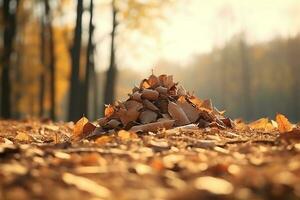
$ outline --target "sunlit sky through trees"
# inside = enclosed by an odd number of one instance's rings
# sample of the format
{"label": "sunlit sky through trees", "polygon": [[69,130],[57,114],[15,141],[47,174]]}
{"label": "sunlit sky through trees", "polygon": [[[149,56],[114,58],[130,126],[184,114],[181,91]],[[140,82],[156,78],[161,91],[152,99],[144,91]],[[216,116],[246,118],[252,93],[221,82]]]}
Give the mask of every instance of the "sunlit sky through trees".
{"label": "sunlit sky through trees", "polygon": [[[270,40],[275,37],[287,37],[295,35],[300,29],[300,0],[253,0],[249,1],[233,0],[212,0],[208,1],[194,0],[177,0],[172,7],[167,10],[166,19],[162,22],[158,23],[159,34],[149,38],[143,35],[133,31],[118,41],[120,46],[118,51],[119,67],[130,67],[139,70],[145,70],[149,71],[158,60],[163,59],[183,63],[189,62],[193,55],[208,52],[215,47],[220,47],[233,36],[241,32],[245,33],[247,41],[251,43],[266,41]],[[106,48],[109,48],[109,37],[104,37],[109,31],[111,24],[109,18],[110,11],[108,5],[105,13],[96,12],[95,22],[97,27],[96,39],[99,43],[98,51],[96,60],[98,69],[104,69],[108,66],[106,61],[108,56]]]}
{"label": "sunlit sky through trees", "polygon": [[[174,0],[169,6],[161,11],[164,18],[152,19],[156,22],[148,25],[147,29],[154,30],[150,33],[146,31],[125,29],[121,22],[118,28],[118,35],[117,39],[118,45],[117,55],[118,67],[123,68],[130,68],[141,71],[149,71],[160,60],[166,60],[184,65],[190,61],[194,55],[208,52],[217,47],[221,47],[235,35],[242,32],[245,34],[247,42],[252,43],[268,41],[276,37],[288,37],[296,35],[299,31],[300,27],[300,0],[238,0],[212,0],[208,1],[194,0]],[[95,15],[94,22],[96,27],[95,34],[95,39],[97,47],[96,60],[96,65],[98,70],[105,70],[108,65],[109,51],[106,50],[110,47],[111,13],[110,0],[96,0]],[[60,19],[60,23],[74,21],[75,15],[75,4],[74,7],[69,7],[65,14],[66,18]],[[89,14],[86,12],[83,17],[83,21],[87,24],[89,19]],[[147,0],[140,1],[147,3]]]}

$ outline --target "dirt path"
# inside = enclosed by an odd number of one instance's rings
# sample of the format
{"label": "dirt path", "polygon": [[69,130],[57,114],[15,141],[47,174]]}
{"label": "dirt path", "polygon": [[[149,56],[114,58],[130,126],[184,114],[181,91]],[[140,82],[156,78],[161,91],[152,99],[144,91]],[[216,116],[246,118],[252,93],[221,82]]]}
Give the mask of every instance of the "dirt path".
{"label": "dirt path", "polygon": [[279,132],[264,133],[257,131],[220,130],[213,128],[199,129],[194,127],[190,127],[140,135],[111,135],[103,136],[95,142],[83,141],[71,144],[69,139],[72,131],[73,125],[69,123],[59,123],[32,121],[0,121],[0,199],[132,199],[300,199],[300,140],[286,141],[278,139]]}

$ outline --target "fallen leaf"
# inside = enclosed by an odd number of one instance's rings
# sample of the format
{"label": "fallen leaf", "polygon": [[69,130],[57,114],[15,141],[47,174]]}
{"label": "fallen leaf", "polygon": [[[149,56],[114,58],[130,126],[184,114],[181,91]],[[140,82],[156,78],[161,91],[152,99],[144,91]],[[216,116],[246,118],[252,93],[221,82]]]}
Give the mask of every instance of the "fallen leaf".
{"label": "fallen leaf", "polygon": [[136,121],[138,118],[140,114],[140,112],[135,109],[125,110],[127,109],[121,109],[118,111],[118,115],[123,125],[125,126],[130,122]]}
{"label": "fallen leaf", "polygon": [[191,122],[193,123],[196,122],[199,117],[199,114],[196,108],[191,105],[191,104],[187,102],[184,96],[180,96],[177,101],[176,103],[181,107],[190,121]]}
{"label": "fallen leaf", "polygon": [[250,128],[255,129],[261,130],[265,130],[266,127],[269,121],[269,119],[267,118],[262,118],[260,119],[259,119],[255,121],[250,123],[249,126]]}
{"label": "fallen leaf", "polygon": [[293,126],[289,121],[284,115],[278,113],[276,116],[276,121],[278,125],[279,132],[282,133],[289,132],[293,130]]}
{"label": "fallen leaf", "polygon": [[121,122],[115,119],[113,119],[109,121],[106,126],[109,128],[114,129],[118,127],[121,123]]}
{"label": "fallen leaf", "polygon": [[176,125],[179,126],[185,125],[190,123],[190,122],[187,116],[183,110],[180,106],[172,102],[169,102],[168,107],[168,111],[170,115],[175,121]]}
{"label": "fallen leaf", "polygon": [[110,190],[105,187],[100,185],[94,181],[91,180],[87,178],[71,174],[72,173],[64,173],[62,177],[63,181],[68,184],[76,186],[79,189],[83,191],[85,191],[100,198],[108,198],[112,195],[111,194]]}
{"label": "fallen leaf", "polygon": [[294,128],[294,129],[288,132],[283,133],[285,134],[280,134],[279,139],[290,141],[291,140],[300,140],[300,129]]}
{"label": "fallen leaf", "polygon": [[143,89],[147,89],[151,87],[150,84],[149,84],[147,79],[146,79],[142,80],[142,82],[140,84],[140,88]]}
{"label": "fallen leaf", "polygon": [[144,102],[143,103],[144,107],[154,111],[159,111],[158,107],[156,107],[153,103],[146,99],[142,101]]}
{"label": "fallen leaf", "polygon": [[168,90],[166,87],[160,86],[155,89],[155,90],[159,92],[161,94],[167,94]]}
{"label": "fallen leaf", "polygon": [[156,76],[152,74],[152,76],[151,74],[149,78],[148,79],[148,84],[151,85],[149,86],[153,88],[157,86],[158,86],[159,82],[158,76],[157,78]]}
{"label": "fallen leaf", "polygon": [[138,102],[134,100],[128,100],[130,101],[126,101],[124,104],[126,109],[128,110],[132,110],[139,111],[142,107],[143,109],[143,107],[142,103]]}
{"label": "fallen leaf", "polygon": [[86,117],[82,117],[79,121],[77,121],[74,127],[73,132],[72,138],[75,140],[78,140],[86,136],[90,133],[95,130],[96,126],[89,122],[87,118]]}
{"label": "fallen leaf", "polygon": [[23,132],[18,132],[17,136],[15,138],[16,140],[24,142],[27,142],[31,140],[31,138],[27,133]]}
{"label": "fallen leaf", "polygon": [[131,127],[130,131],[137,132],[147,132],[151,131],[154,132],[158,131],[158,130],[163,128],[168,129],[172,128],[174,126],[175,120],[161,120],[163,121],[155,122],[151,123],[142,125],[138,125]]}
{"label": "fallen leaf", "polygon": [[95,140],[95,143],[100,145],[104,145],[112,141],[114,139],[112,137],[108,136],[102,136],[98,138]]}
{"label": "fallen leaf", "polygon": [[142,92],[142,98],[144,99],[153,100],[157,100],[159,96],[159,93],[155,90],[148,89],[144,89]]}
{"label": "fallen leaf", "polygon": [[105,108],[104,113],[105,117],[110,117],[114,112],[115,111],[113,106],[111,105],[107,105]]}
{"label": "fallen leaf", "polygon": [[138,137],[136,133],[124,130],[120,130],[118,133],[118,137],[122,140],[124,140],[137,139]]}
{"label": "fallen leaf", "polygon": [[73,132],[74,135],[80,135],[82,133],[84,125],[90,121],[85,117],[82,117],[81,119],[77,121],[74,127]]}
{"label": "fallen leaf", "polygon": [[157,113],[154,112],[150,110],[146,110],[142,112],[141,113],[139,117],[140,122],[143,124],[152,123],[150,122],[155,122],[157,117]]}
{"label": "fallen leaf", "polygon": [[141,93],[137,91],[138,92],[136,92],[131,95],[131,99],[132,99],[139,102],[142,101],[141,95],[143,95]]}
{"label": "fallen leaf", "polygon": [[201,108],[203,101],[200,99],[194,96],[192,96],[188,98],[188,102],[189,100],[195,107],[199,109],[200,108]]}

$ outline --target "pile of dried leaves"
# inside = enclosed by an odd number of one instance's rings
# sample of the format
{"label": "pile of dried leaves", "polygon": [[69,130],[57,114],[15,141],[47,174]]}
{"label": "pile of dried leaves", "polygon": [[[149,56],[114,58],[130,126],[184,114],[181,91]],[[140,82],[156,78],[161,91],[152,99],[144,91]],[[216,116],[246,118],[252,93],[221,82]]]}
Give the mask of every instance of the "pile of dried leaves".
{"label": "pile of dried leaves", "polygon": [[[173,81],[173,76],[164,75],[156,76],[152,74],[148,79],[142,80],[139,87],[135,86],[132,90],[132,92],[127,100],[123,102],[119,101],[112,105],[108,105],[105,110],[105,117],[98,120],[99,127],[95,130],[98,134],[100,133],[124,129],[134,132],[154,132],[160,129],[169,129],[174,127],[192,124],[197,124],[200,128],[211,127],[215,127],[223,129],[234,127],[234,123],[231,119],[224,117],[224,113],[217,110],[212,104],[211,99],[201,100],[185,90],[184,87]],[[75,133],[76,136],[85,136],[97,127],[88,122],[88,121],[85,117],[78,122],[80,130]]]}

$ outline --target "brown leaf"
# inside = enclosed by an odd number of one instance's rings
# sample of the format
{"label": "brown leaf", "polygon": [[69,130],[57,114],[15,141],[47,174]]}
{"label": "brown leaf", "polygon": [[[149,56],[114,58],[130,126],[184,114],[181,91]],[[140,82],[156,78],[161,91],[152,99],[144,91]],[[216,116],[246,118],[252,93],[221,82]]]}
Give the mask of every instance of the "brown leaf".
{"label": "brown leaf", "polygon": [[145,107],[146,108],[147,108],[154,111],[158,111],[159,110],[153,103],[146,99],[144,101],[143,99],[143,104]]}
{"label": "brown leaf", "polygon": [[196,122],[199,117],[199,114],[196,108],[191,105],[191,104],[187,102],[184,96],[180,96],[182,97],[179,97],[176,103],[181,107],[187,116],[191,123],[192,121],[192,123]]}
{"label": "brown leaf", "polygon": [[159,92],[161,94],[167,94],[168,90],[166,87],[160,86],[155,89],[155,90]]}
{"label": "brown leaf", "polygon": [[286,141],[295,140],[300,140],[300,129],[294,128],[294,129],[288,132],[283,133],[285,134],[280,134],[279,139],[286,140]]}
{"label": "brown leaf", "polygon": [[136,121],[138,118],[140,113],[135,109],[125,110],[127,109],[121,109],[118,111],[118,115],[123,125],[125,126],[130,122]]}
{"label": "brown leaf", "polygon": [[139,117],[140,122],[143,124],[151,123],[152,122],[156,121],[157,115],[158,114],[150,110],[146,110],[142,112],[141,113]]}
{"label": "brown leaf", "polygon": [[142,92],[142,98],[150,100],[157,100],[159,96],[159,93],[155,90],[148,89],[144,89]]}
{"label": "brown leaf", "polygon": [[81,136],[85,136],[94,131],[96,127],[95,125],[89,122],[85,124],[83,128],[83,134],[82,132],[83,135]]}
{"label": "brown leaf", "polygon": [[149,86],[153,88],[157,86],[158,86],[159,82],[158,76],[157,78],[156,76],[152,74],[148,79],[148,84],[151,85]]}
{"label": "brown leaf", "polygon": [[168,113],[168,100],[166,99],[159,99],[158,101],[157,99],[157,104],[156,104],[159,109],[161,112],[161,113],[166,114]]}
{"label": "brown leaf", "polygon": [[118,127],[118,126],[122,123],[115,119],[113,119],[109,121],[106,126],[109,128],[113,129]]}
{"label": "brown leaf", "polygon": [[289,132],[293,130],[293,126],[289,121],[284,115],[278,113],[276,116],[276,121],[278,125],[279,132],[282,133]]}
{"label": "brown leaf", "polygon": [[130,101],[126,101],[124,104],[127,110],[133,110],[138,111],[143,107],[142,103],[138,102],[134,100],[128,100]]}
{"label": "brown leaf", "polygon": [[177,127],[178,126],[180,126],[185,125],[190,123],[190,122],[188,118],[182,108],[178,105],[172,102],[169,102],[168,107],[168,111],[172,118],[173,119],[175,119]]}
{"label": "brown leaf", "polygon": [[130,131],[139,132],[150,132],[148,131],[156,132],[157,130],[165,128],[165,129],[169,129],[173,127],[175,122],[175,120],[162,120],[162,121],[150,123],[149,124],[139,125],[131,127]]}
{"label": "brown leaf", "polygon": [[142,101],[141,95],[143,95],[139,92],[134,92],[131,97],[131,99],[135,100],[136,101],[140,101],[138,102]]}

